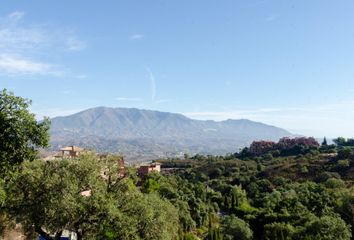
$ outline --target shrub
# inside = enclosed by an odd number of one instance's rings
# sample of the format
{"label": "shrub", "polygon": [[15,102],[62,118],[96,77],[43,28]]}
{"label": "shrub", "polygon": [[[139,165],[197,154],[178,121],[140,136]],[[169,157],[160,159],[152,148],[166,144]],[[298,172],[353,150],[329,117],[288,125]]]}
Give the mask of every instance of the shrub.
{"label": "shrub", "polygon": [[329,178],[329,180],[328,178],[324,184],[327,188],[333,188],[331,189],[341,188],[345,187],[345,184],[343,180],[335,178]]}

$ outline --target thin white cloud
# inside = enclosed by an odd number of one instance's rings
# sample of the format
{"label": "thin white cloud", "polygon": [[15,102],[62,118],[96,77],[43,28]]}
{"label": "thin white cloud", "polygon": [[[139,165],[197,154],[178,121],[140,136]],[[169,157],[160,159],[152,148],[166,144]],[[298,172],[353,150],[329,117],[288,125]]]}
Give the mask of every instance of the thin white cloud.
{"label": "thin white cloud", "polygon": [[156,83],[155,78],[150,68],[148,67],[146,67],[146,71],[147,71],[150,82],[151,92],[151,99],[154,103],[155,102],[156,94]]}
{"label": "thin white cloud", "polygon": [[132,40],[140,40],[144,38],[144,35],[140,34],[133,34],[135,35],[131,35],[129,39]]}
{"label": "thin white cloud", "polygon": [[51,65],[44,63],[34,61],[30,59],[27,59],[21,56],[17,55],[0,54],[0,74],[15,75],[34,75],[38,74],[43,75],[56,75],[60,74],[60,71],[56,71]]}
{"label": "thin white cloud", "polygon": [[[25,13],[23,12],[15,11],[3,17],[0,17],[0,54],[1,52],[0,74],[4,75],[7,74],[12,76],[17,75],[34,75],[38,74],[43,75],[48,74],[58,76],[63,76],[64,70],[68,73],[68,68],[63,66],[60,67],[58,63],[53,63],[49,60],[52,53],[58,55],[67,51],[79,51],[86,48],[86,43],[81,40],[76,36],[75,32],[71,30],[69,31],[57,26],[51,26],[47,24],[31,24],[25,21]],[[45,60],[37,58],[47,56]]]}
{"label": "thin white cloud", "polygon": [[155,104],[160,104],[173,101],[173,99],[158,99],[156,98],[157,92],[156,80],[154,75],[150,68],[148,67],[146,67],[147,75],[148,73],[148,78],[150,82],[151,98],[152,103]]}
{"label": "thin white cloud", "polygon": [[4,18],[0,19],[0,48],[2,51],[19,53],[21,52],[39,48],[43,46],[48,40],[48,35],[44,31],[44,30],[37,26],[23,26],[23,24],[20,24],[20,20],[22,20],[24,13],[19,12],[15,12],[10,14]]}
{"label": "thin white cloud", "polygon": [[139,98],[135,98],[121,97],[117,97],[116,100],[119,101],[135,101],[133,102],[141,101],[141,99]]}
{"label": "thin white cloud", "polygon": [[25,13],[20,11],[17,11],[10,13],[7,18],[8,21],[12,21],[17,22],[22,19],[23,19],[23,18],[25,14]]}

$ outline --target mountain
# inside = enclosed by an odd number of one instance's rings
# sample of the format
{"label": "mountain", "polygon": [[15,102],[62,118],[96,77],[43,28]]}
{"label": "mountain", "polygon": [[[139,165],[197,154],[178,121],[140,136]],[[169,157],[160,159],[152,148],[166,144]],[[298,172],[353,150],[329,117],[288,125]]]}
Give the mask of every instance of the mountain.
{"label": "mountain", "polygon": [[238,149],[247,145],[254,140],[266,139],[269,140],[277,140],[282,137],[291,135],[291,133],[283,129],[261,123],[244,119],[236,120],[228,120],[219,122],[210,120],[206,121],[190,119],[183,115],[179,114],[131,108],[116,108],[98,107],[90,109],[65,117],[57,117],[52,119],[51,134],[51,144],[53,149],[66,145],[77,145],[95,149],[102,152],[121,152],[132,160],[136,160],[168,156],[172,157],[183,153],[224,154],[237,151]]}

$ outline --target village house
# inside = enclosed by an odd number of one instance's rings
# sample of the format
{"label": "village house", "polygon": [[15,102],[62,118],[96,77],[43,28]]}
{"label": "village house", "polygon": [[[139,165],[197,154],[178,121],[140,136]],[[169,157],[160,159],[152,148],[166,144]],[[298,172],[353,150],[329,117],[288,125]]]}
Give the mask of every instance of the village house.
{"label": "village house", "polygon": [[69,147],[64,147],[60,149],[60,153],[55,157],[62,157],[75,158],[79,156],[84,150],[85,149],[75,146],[67,146]]}
{"label": "village house", "polygon": [[149,173],[154,171],[157,172],[161,172],[161,164],[157,162],[153,162],[155,163],[143,164],[141,164],[138,169],[138,173],[139,177],[143,178],[147,176]]}

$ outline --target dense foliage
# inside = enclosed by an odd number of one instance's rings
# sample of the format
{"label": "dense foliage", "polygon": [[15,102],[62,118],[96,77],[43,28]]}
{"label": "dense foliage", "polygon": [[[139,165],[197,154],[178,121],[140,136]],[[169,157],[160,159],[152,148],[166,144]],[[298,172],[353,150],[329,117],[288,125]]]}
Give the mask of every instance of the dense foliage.
{"label": "dense foliage", "polygon": [[[109,182],[102,178],[101,172],[102,166],[94,156],[87,155],[75,160],[56,160],[49,162],[38,160],[31,162],[24,162],[18,172],[15,173],[11,181],[7,186],[8,190],[8,197],[7,206],[10,213],[14,215],[23,226],[28,236],[36,232],[50,239],[48,232],[60,236],[63,230],[70,230],[79,234],[79,238],[88,239],[173,239],[177,236],[178,224],[178,213],[171,203],[160,198],[155,194],[142,194],[130,178]],[[89,191],[88,196],[82,193]]]}
{"label": "dense foliage", "polygon": [[[254,142],[249,148],[245,148],[238,153],[226,156],[205,156],[199,155],[181,160],[160,160],[166,168],[174,169],[172,173],[164,177],[173,182],[177,182],[177,189],[188,195],[187,199],[195,199],[203,208],[198,208],[198,212],[192,212],[194,204],[188,201],[192,219],[196,224],[196,228],[193,232],[201,238],[212,239],[351,239],[354,222],[354,190],[352,183],[354,176],[354,158],[353,151],[354,145],[329,145],[326,139],[320,146],[314,138],[299,138],[291,139],[285,138],[276,143],[265,141]],[[211,219],[203,222],[199,220],[201,215],[207,216]],[[203,235],[199,232],[203,227],[209,230]],[[188,185],[189,193],[183,186]],[[190,190],[195,191],[190,198]],[[208,210],[208,215],[204,213],[204,208]]]}
{"label": "dense foliage", "polygon": [[29,113],[28,109],[31,102],[28,100],[16,96],[12,93],[7,91],[5,89],[0,92],[0,175],[9,168],[11,168],[20,163],[25,159],[32,160],[36,158],[36,147],[47,147],[49,138],[48,132],[49,128],[49,123],[48,118],[38,124],[34,114]]}
{"label": "dense foliage", "polygon": [[191,240],[204,239],[208,240],[251,239],[285,240],[290,239],[333,239],[345,240],[352,239],[354,220],[354,188],[352,184],[354,173],[353,139],[338,138],[330,145],[325,139],[320,146],[314,138],[284,138],[277,143],[266,141],[255,142],[238,153],[222,156],[185,155],[185,159],[161,159],[163,170],[162,174],[154,172],[143,178],[137,177],[135,168],[128,168],[125,178],[120,177],[117,156],[104,159],[98,159],[94,153],[88,153],[74,159],[60,159],[49,161],[35,160],[36,148],[47,145],[48,122],[37,123],[33,115],[28,112],[28,102],[3,90],[0,103],[1,115],[1,139],[0,160],[2,164],[0,184],[0,231],[10,228],[16,223],[20,224],[28,239],[37,239],[39,234],[47,240],[59,239],[64,229],[77,232],[79,239],[112,239]]}

